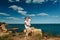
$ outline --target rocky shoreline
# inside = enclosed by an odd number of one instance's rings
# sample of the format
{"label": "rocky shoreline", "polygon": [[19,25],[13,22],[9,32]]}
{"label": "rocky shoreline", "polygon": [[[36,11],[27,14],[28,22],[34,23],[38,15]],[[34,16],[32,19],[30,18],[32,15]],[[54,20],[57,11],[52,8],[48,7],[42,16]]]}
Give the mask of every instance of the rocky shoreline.
{"label": "rocky shoreline", "polygon": [[2,36],[1,35],[0,40],[60,40],[60,36],[56,36],[56,37],[52,35],[51,37],[48,33],[45,33],[44,36],[41,29],[31,28],[33,29],[33,33],[32,34],[31,32],[27,38],[25,34],[26,32],[26,30],[23,31],[25,32],[20,33],[15,32],[17,33],[12,33],[8,35]]}

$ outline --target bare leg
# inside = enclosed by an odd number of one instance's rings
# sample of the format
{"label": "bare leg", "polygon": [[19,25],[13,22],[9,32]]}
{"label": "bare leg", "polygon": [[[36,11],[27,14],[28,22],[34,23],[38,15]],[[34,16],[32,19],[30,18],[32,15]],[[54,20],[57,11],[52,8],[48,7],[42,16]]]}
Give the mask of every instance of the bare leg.
{"label": "bare leg", "polygon": [[26,30],[26,35],[25,39],[28,40],[28,36],[29,32],[30,31]]}

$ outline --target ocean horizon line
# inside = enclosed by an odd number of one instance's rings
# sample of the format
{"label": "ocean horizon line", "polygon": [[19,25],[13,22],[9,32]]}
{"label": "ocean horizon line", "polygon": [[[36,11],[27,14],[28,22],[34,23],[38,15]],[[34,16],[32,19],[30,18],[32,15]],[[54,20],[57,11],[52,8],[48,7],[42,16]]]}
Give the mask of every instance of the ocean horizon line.
{"label": "ocean horizon line", "polygon": [[[31,23],[34,24],[60,24],[60,23]],[[25,24],[23,23],[6,23],[9,24]]]}

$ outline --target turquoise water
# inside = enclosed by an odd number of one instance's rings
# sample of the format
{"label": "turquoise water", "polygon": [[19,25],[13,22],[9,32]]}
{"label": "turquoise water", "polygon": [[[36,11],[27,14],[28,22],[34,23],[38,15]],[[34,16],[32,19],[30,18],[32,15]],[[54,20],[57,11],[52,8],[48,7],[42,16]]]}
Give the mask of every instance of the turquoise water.
{"label": "turquoise water", "polygon": [[[32,27],[39,28],[37,29],[42,29],[43,32],[48,32],[55,35],[58,34],[60,34],[60,24],[32,24]],[[15,31],[19,32],[23,32],[24,28],[25,30],[24,24],[11,24],[7,25],[8,30],[9,29],[14,28],[19,28],[19,29]]]}

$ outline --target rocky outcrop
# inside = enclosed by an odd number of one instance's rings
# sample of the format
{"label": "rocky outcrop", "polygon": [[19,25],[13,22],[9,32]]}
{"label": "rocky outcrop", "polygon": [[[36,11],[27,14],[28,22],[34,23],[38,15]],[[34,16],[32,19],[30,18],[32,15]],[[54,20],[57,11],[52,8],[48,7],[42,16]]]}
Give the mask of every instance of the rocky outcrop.
{"label": "rocky outcrop", "polygon": [[[38,28],[31,27],[32,33],[31,32],[32,36],[38,36],[42,37],[42,30],[40,29],[36,29]],[[24,33],[26,33],[26,29],[25,28]]]}

